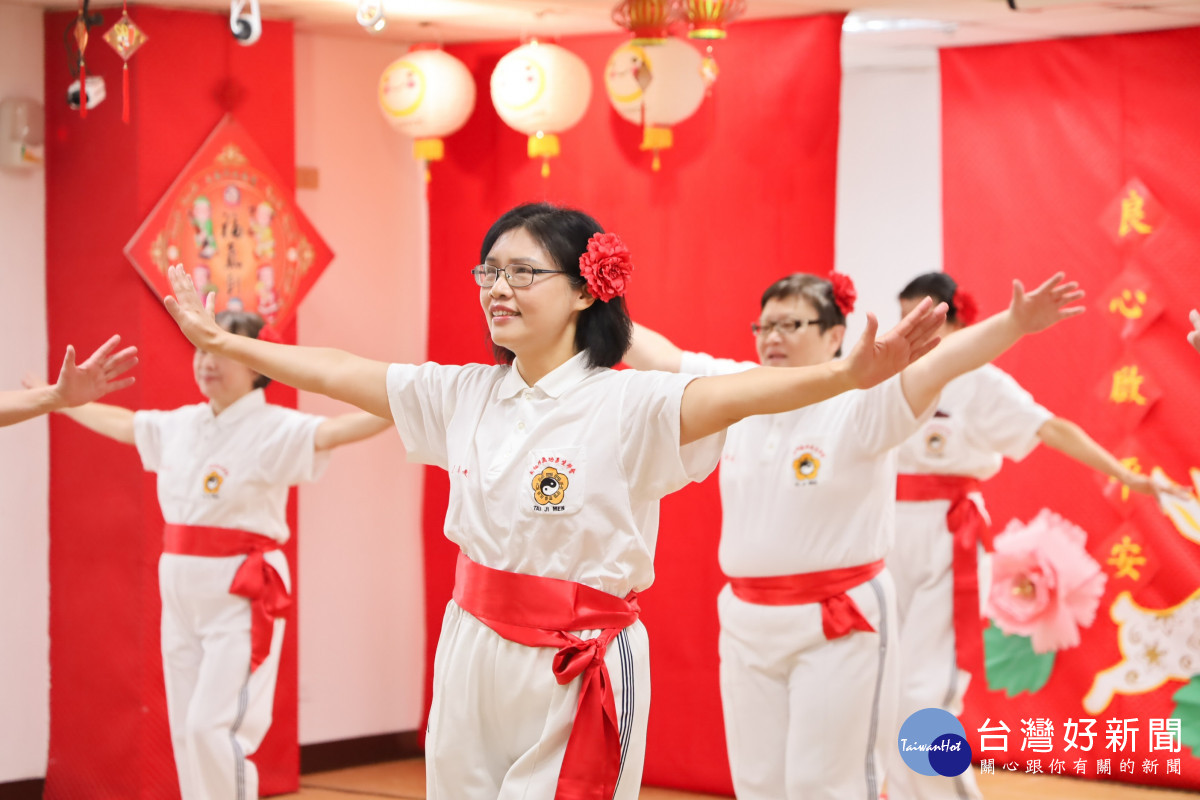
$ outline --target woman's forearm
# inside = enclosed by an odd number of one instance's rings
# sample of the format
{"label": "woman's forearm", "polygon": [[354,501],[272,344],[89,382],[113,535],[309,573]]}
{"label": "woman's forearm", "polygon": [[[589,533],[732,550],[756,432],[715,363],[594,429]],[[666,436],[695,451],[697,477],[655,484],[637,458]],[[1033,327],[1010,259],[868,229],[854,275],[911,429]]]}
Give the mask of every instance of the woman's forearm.
{"label": "woman's forearm", "polygon": [[62,409],[61,413],[87,428],[102,435],[124,444],[135,444],[134,412],[122,407],[93,402],[79,406]]}
{"label": "woman's forearm", "polygon": [[856,386],[843,361],[832,361],[820,365],[805,367],[761,367],[736,374],[698,378],[690,383],[684,393],[681,409],[681,443],[686,444],[720,431],[741,420],[753,415],[782,413],[831,398]]}
{"label": "woman's forearm", "polygon": [[392,419],[386,391],[386,376],[388,364],[363,358],[347,352],[329,348],[318,348],[279,344],[226,333],[215,338],[206,349],[231,358],[270,378],[302,390],[322,394],[351,404],[381,418]]}

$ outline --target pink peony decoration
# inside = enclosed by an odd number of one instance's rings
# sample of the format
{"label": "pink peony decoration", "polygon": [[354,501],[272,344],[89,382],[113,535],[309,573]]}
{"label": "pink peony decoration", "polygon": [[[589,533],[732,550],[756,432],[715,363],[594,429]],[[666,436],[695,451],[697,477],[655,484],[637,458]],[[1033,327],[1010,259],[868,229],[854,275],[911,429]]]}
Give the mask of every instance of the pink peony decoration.
{"label": "pink peony decoration", "polygon": [[587,283],[588,290],[593,297],[604,302],[625,294],[629,284],[633,267],[629,251],[617,234],[611,233],[596,233],[589,239],[586,250],[580,258],[580,270]]}
{"label": "pink peony decoration", "polygon": [[1080,642],[1079,627],[1089,627],[1093,622],[1107,579],[1100,565],[1085,550],[1087,534],[1082,529],[1047,509],[1042,509],[1027,526],[1014,519],[1003,532],[995,538],[991,588],[986,601],[986,613],[1004,633],[1030,636],[1033,650],[1040,653],[1077,646]]}

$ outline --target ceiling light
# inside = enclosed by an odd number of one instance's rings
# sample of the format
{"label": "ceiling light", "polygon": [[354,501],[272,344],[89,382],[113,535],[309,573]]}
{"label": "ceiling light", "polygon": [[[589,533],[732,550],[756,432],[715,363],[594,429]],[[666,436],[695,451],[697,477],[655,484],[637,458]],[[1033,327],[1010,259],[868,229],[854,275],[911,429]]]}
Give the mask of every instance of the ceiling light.
{"label": "ceiling light", "polygon": [[908,32],[915,31],[935,31],[951,34],[957,30],[957,23],[948,21],[912,18],[905,18],[869,17],[865,15],[852,13],[846,16],[843,23],[843,32],[847,34]]}

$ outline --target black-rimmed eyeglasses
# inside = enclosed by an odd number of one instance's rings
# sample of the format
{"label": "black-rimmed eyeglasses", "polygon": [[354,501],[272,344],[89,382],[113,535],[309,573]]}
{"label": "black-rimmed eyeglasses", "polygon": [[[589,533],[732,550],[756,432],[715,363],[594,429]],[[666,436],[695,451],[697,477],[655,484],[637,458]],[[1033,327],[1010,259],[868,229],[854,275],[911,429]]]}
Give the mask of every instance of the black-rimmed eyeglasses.
{"label": "black-rimmed eyeglasses", "polygon": [[750,325],[753,335],[765,338],[770,336],[773,331],[777,330],[784,335],[796,333],[803,330],[810,325],[819,324],[820,319],[786,319],[777,321],[764,323],[755,322]]}
{"label": "black-rimmed eyeglasses", "polygon": [[525,264],[512,264],[503,268],[491,265],[479,265],[473,268],[471,272],[477,285],[483,288],[489,288],[494,285],[500,273],[504,274],[507,284],[512,288],[523,288],[531,285],[536,275],[541,274],[563,273],[562,270],[539,269]]}

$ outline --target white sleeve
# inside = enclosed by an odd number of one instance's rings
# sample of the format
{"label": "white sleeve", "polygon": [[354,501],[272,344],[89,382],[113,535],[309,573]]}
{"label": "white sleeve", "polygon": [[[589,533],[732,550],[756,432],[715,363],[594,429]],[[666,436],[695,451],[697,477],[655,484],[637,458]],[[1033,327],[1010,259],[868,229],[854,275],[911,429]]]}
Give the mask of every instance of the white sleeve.
{"label": "white sleeve", "polygon": [[258,469],[263,480],[269,483],[288,486],[318,479],[328,466],[330,451],[315,452],[315,439],[317,428],[327,418],[303,413],[293,409],[270,406],[273,415],[261,429],[262,441],[257,443],[259,450]]}
{"label": "white sleeve", "polygon": [[710,376],[732,374],[755,368],[760,365],[750,362],[741,362],[729,359],[717,358],[704,353],[684,351],[681,358],[680,373],[703,376]]}
{"label": "white sleeve", "polygon": [[936,410],[936,402],[931,402],[920,416],[914,414],[903,390],[900,375],[896,376],[868,390],[852,390],[850,401],[853,405],[851,419],[855,427],[856,437],[866,452],[881,453],[898,446],[917,432],[921,425],[930,419]]}
{"label": "white sleeve", "polygon": [[623,373],[626,379],[621,401],[620,452],[631,495],[656,500],[681,488],[690,482],[703,480],[714,470],[720,459],[726,433],[722,431],[686,445],[680,446],[680,412],[683,393],[686,387],[697,376],[662,372],[628,370]]}
{"label": "white sleeve", "polygon": [[150,472],[158,472],[161,465],[163,446],[163,431],[171,414],[176,412],[149,410],[134,411],[134,442],[142,462],[144,470]]}
{"label": "white sleeve", "polygon": [[391,364],[387,373],[387,392],[394,421],[402,439],[409,461],[448,468],[447,439],[448,427],[458,405],[460,391],[468,373],[486,369],[478,366],[441,365],[431,362],[419,365]]}
{"label": "white sleeve", "polygon": [[970,405],[973,432],[997,452],[1015,461],[1025,458],[1039,444],[1038,431],[1054,414],[1036,402],[1030,393],[1005,372],[989,364],[979,370],[977,389]]}

